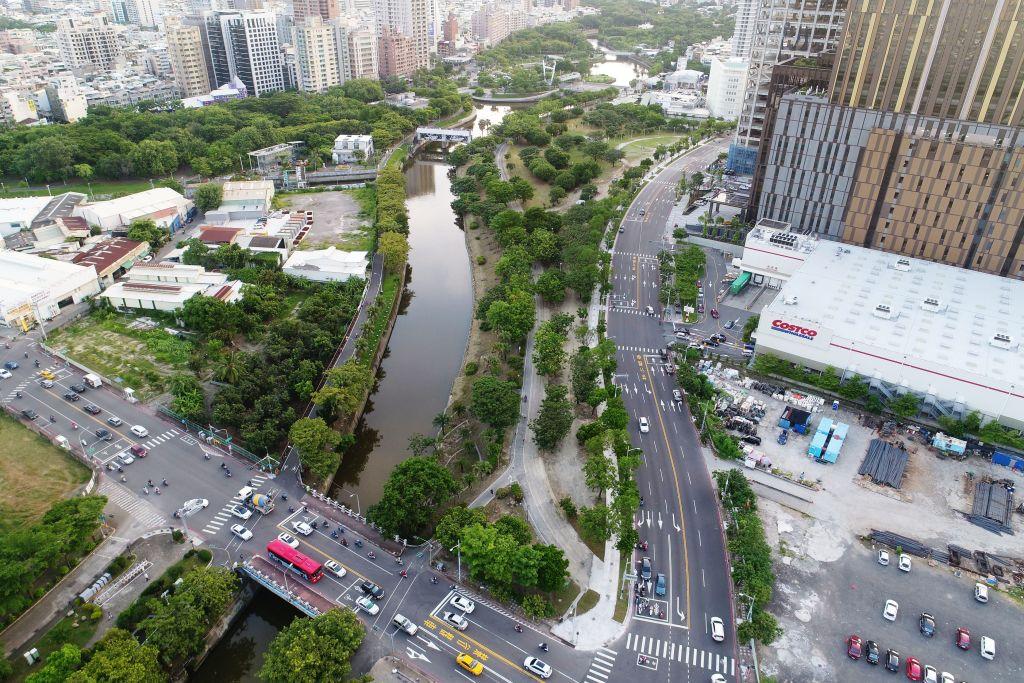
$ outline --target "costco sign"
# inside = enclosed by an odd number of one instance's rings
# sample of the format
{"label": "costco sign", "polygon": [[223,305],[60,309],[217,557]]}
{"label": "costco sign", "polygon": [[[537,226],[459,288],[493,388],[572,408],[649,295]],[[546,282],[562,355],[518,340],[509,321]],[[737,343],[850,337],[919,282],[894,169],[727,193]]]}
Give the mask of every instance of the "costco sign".
{"label": "costco sign", "polygon": [[808,340],[812,340],[817,336],[818,331],[813,329],[804,327],[778,319],[774,319],[771,324],[771,330],[793,335]]}

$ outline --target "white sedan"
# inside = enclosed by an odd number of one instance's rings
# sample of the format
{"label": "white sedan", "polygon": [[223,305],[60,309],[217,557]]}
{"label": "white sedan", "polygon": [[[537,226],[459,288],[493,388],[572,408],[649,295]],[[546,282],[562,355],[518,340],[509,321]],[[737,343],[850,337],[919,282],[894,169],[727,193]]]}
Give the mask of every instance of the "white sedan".
{"label": "white sedan", "polygon": [[357,598],[355,602],[363,611],[372,616],[376,615],[380,609],[378,605],[373,600],[367,596]]}
{"label": "white sedan", "polygon": [[475,608],[475,603],[471,600],[461,595],[456,595],[450,600],[450,604],[468,614],[473,612]]}
{"label": "white sedan", "polygon": [[13,377],[12,373],[5,369],[0,369],[0,378],[5,379]]}
{"label": "white sedan", "polygon": [[468,622],[461,613],[449,612],[447,611],[442,613],[442,620],[446,622],[460,631],[465,631],[468,627]]}
{"label": "white sedan", "polygon": [[639,431],[642,433],[649,433],[650,429],[648,418],[644,417],[638,418],[639,426]]}
{"label": "white sedan", "polygon": [[186,516],[190,516],[209,506],[209,501],[206,499],[192,499],[187,501],[182,505],[181,512]]}
{"label": "white sedan", "polygon": [[324,562],[324,568],[334,575],[338,578],[343,578],[347,573],[346,569],[334,560],[328,560]]}
{"label": "white sedan", "polygon": [[304,536],[308,536],[312,534],[313,530],[311,526],[307,523],[303,521],[293,521],[291,525],[294,531]]}
{"label": "white sedan", "polygon": [[250,518],[252,514],[252,510],[241,505],[235,505],[230,509],[231,514],[239,519],[246,520]]}
{"label": "white sedan", "polygon": [[299,546],[299,541],[294,537],[287,533],[282,532],[277,539],[294,549],[297,549]]}
{"label": "white sedan", "polygon": [[232,533],[243,541],[247,541],[251,539],[253,535],[252,532],[243,525],[239,524],[235,524],[230,527]]}
{"label": "white sedan", "polygon": [[888,566],[890,561],[890,557],[888,551],[883,549],[879,549],[878,554],[878,563],[883,566]]}
{"label": "white sedan", "polygon": [[890,599],[886,601],[883,613],[884,618],[892,622],[896,620],[898,612],[899,606],[895,600]]}
{"label": "white sedan", "polygon": [[714,617],[710,620],[711,634],[712,638],[717,642],[721,642],[725,640],[724,621],[718,617]]}
{"label": "white sedan", "polygon": [[523,664],[524,669],[543,679],[551,678],[552,670],[551,666],[539,659],[531,656],[532,657],[526,657]]}
{"label": "white sedan", "polygon": [[912,567],[912,562],[911,558],[908,554],[902,553],[899,557],[898,568],[902,571],[906,572],[910,572]]}

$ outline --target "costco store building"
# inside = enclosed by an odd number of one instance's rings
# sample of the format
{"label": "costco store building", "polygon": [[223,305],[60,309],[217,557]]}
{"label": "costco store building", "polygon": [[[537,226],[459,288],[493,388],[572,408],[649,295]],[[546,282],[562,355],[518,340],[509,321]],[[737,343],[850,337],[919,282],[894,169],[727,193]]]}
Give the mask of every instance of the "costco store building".
{"label": "costco store building", "polygon": [[920,397],[923,412],[960,418],[974,410],[1009,427],[1024,428],[1024,282],[860,247],[818,240],[760,226],[750,233],[744,251],[742,269],[752,273],[753,282],[777,289],[770,303],[761,311],[756,336],[756,352],[769,354],[818,370],[832,366],[843,379],[857,375],[886,400],[910,391]]}

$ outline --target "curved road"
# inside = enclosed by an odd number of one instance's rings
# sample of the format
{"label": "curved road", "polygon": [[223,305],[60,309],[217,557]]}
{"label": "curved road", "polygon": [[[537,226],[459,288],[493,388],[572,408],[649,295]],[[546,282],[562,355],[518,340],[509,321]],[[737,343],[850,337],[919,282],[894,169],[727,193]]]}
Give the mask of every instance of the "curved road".
{"label": "curved road", "polygon": [[[684,404],[673,401],[672,391],[678,386],[658,353],[673,340],[672,326],[660,318],[658,253],[673,243],[669,219],[679,178],[703,169],[727,148],[724,141],[713,141],[672,162],[642,189],[624,217],[613,255],[613,289],[607,310],[608,334],[618,345],[618,367],[615,379],[631,417],[630,433],[633,444],[644,452],[637,479],[645,504],[637,521],[640,539],[649,543],[648,551],[635,551],[632,572],[640,573],[642,557],[649,557],[654,581],[648,584],[647,595],[654,607],[637,614],[636,605],[626,635],[607,647],[617,653],[613,667],[606,677],[586,678],[591,683],[641,678],[646,681],[709,681],[714,672],[734,681],[739,672],[729,568],[715,494],[690,413]],[[715,642],[710,636],[710,619],[720,617],[725,623],[725,642]],[[664,574],[664,596],[655,595],[654,584],[659,574]],[[650,431],[640,433],[639,418],[647,419]]]}

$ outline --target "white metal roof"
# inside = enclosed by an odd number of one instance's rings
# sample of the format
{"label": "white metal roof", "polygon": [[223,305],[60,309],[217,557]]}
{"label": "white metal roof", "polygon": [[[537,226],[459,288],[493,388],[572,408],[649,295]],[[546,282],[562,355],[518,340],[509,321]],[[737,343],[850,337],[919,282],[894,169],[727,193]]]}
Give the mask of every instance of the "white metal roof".
{"label": "white metal roof", "polygon": [[52,199],[48,197],[29,197],[0,199],[0,224],[13,223],[21,223],[27,226],[46,206]]}
{"label": "white metal roof", "polygon": [[76,209],[75,215],[82,215],[97,222],[107,218],[113,218],[124,214],[145,215],[163,208],[173,207],[178,208],[185,205],[187,201],[183,196],[171,188],[159,187],[122,197],[105,201],[79,205]]}
{"label": "white metal roof", "polygon": [[862,346],[885,350],[887,357],[948,368],[955,377],[957,371],[993,378],[996,382],[1024,386],[1024,282],[852,245],[822,242],[811,252],[800,254],[805,260],[761,314],[762,319],[790,315],[828,327],[835,336]]}

